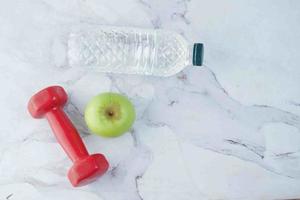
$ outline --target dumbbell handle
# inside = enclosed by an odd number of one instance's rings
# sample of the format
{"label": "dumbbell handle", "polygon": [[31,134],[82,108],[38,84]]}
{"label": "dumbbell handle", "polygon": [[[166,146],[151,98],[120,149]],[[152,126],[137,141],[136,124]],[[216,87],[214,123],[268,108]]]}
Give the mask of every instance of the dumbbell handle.
{"label": "dumbbell handle", "polygon": [[57,140],[63,148],[64,150],[72,161],[74,162],[78,160],[86,157],[89,155],[87,150],[78,132],[70,120],[61,107],[55,107],[50,110],[50,111],[46,113],[46,117],[54,133]]}

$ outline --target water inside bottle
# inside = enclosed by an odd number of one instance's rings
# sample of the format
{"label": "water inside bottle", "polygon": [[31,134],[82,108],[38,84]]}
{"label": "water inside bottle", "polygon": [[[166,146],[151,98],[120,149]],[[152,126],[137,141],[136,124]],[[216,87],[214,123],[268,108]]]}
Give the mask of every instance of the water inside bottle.
{"label": "water inside bottle", "polygon": [[149,30],[130,28],[125,28],[109,27],[96,30],[82,31],[70,34],[70,36],[68,44],[69,48],[68,52],[69,62],[71,66],[79,66],[83,68],[91,68],[96,71],[120,73],[153,75],[164,76],[175,74],[188,64],[189,52],[186,42],[178,35],[172,32],[156,30]]}

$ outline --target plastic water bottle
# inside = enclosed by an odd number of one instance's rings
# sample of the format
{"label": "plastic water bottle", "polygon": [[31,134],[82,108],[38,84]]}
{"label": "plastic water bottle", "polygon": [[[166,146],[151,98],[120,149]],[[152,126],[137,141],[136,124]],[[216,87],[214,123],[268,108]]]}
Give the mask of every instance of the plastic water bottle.
{"label": "plastic water bottle", "polygon": [[96,71],[105,72],[151,75],[160,76],[170,76],[176,74],[184,68],[189,65],[201,66],[203,58],[203,44],[198,43],[191,45],[180,35],[171,31],[161,30],[153,30],[134,28],[100,26],[96,28],[91,28],[71,33],[68,42],[68,58],[69,64],[73,67],[89,68]]}

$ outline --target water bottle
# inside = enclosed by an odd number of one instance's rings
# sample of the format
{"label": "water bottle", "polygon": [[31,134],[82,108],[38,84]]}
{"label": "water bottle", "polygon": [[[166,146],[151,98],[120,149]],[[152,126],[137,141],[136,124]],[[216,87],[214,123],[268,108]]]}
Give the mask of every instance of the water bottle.
{"label": "water bottle", "polygon": [[68,46],[68,61],[70,66],[75,67],[88,68],[96,71],[103,72],[150,75],[161,76],[170,76],[176,74],[188,65],[201,66],[203,58],[203,44],[197,43],[191,45],[180,35],[174,32],[163,30],[157,30],[134,28],[113,27],[105,26],[101,26],[73,32],[69,35]]}

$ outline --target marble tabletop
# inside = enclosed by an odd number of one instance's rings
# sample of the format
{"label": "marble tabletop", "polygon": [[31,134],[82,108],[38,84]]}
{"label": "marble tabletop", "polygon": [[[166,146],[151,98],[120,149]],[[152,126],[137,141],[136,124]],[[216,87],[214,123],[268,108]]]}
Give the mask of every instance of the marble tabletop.
{"label": "marble tabletop", "polygon": [[[1,107],[0,148],[0,199],[21,200],[41,199],[114,200],[189,200],[212,199],[277,199],[300,198],[300,25],[300,2],[296,0],[282,1],[277,0],[251,1],[227,0],[117,0],[3,0],[0,4],[0,103]],[[68,32],[74,27],[88,24],[126,26],[174,30],[191,42],[201,42],[205,44],[205,58],[203,67],[188,67],[177,75],[167,78],[97,73],[73,68],[69,66],[65,56]],[[46,121],[32,119],[26,109],[27,102],[33,93],[46,86],[56,84],[63,85],[71,97],[65,109],[80,132],[89,151],[105,153],[111,164],[109,171],[95,182],[84,187],[72,188],[65,175],[72,164],[56,141]],[[104,91],[113,91],[127,95],[136,107],[137,119],[131,131],[118,138],[110,139],[91,135],[83,121],[83,111],[87,101],[93,96]]]}

